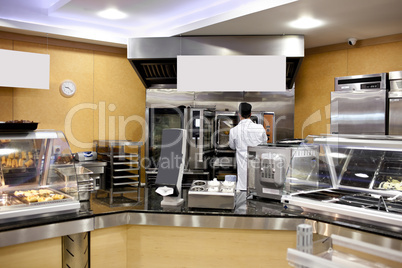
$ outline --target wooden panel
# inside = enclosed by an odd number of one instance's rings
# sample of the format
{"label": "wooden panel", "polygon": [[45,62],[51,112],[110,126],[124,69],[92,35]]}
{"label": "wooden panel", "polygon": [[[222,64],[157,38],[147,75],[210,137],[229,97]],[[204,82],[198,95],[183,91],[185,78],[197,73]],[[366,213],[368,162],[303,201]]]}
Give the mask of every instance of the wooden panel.
{"label": "wooden panel", "polygon": [[402,70],[402,41],[393,43],[370,46],[364,47],[360,49],[352,49],[348,50],[348,75],[367,74],[380,73],[384,72],[397,71]]}
{"label": "wooden panel", "polygon": [[[46,53],[50,54],[50,90],[24,89],[14,88],[14,119],[20,119],[31,120],[39,123],[38,129],[52,129],[64,131],[69,141],[73,151],[92,148],[93,132],[93,110],[89,109],[83,109],[83,104],[88,103],[92,103],[93,97],[93,56],[91,51],[53,47],[48,47],[44,45],[15,41],[14,49],[20,51],[27,51],[39,53]],[[67,79],[73,80],[77,86],[77,92],[72,98],[66,98],[61,95],[59,91],[59,87],[60,83]],[[89,147],[84,149],[81,144],[84,142],[89,142]],[[71,125],[67,124],[71,121]]]}
{"label": "wooden panel", "polygon": [[329,133],[330,114],[325,111],[330,108],[330,102],[331,92],[334,88],[334,77],[343,76],[347,75],[347,51],[337,51],[333,52],[308,56],[304,60],[296,80],[295,93],[295,137],[304,138],[310,134],[321,135],[319,134]]}
{"label": "wooden panel", "polygon": [[119,268],[127,267],[127,226],[126,225],[122,226],[95,230],[91,232],[90,237],[90,260],[92,268],[101,268],[105,267],[112,268],[114,267]]}
{"label": "wooden panel", "polygon": [[118,139],[126,139],[135,141],[139,141],[144,134],[143,130],[145,114],[145,89],[125,56],[116,56],[111,54],[99,52],[95,54],[94,62],[95,70],[94,68],[95,89],[94,102],[99,105],[95,118],[95,129],[100,129],[95,134],[95,139],[109,139],[113,140]]}
{"label": "wooden panel", "polygon": [[[73,152],[88,150],[92,149],[92,140],[99,138],[99,133],[106,129],[108,138],[109,126],[113,126],[110,132],[118,137],[119,132],[128,139],[139,140],[144,135],[145,99],[145,90],[137,75],[126,58],[126,54],[103,46],[99,47],[89,44],[83,45],[79,43],[67,41],[61,42],[41,37],[0,32],[0,48],[39,53],[45,53],[50,55],[50,90],[25,89],[13,88],[0,88],[0,104],[3,108],[0,117],[0,121],[19,119],[33,120],[39,122],[39,129],[53,129],[63,131],[66,135]],[[60,83],[67,79],[73,80],[77,86],[77,92],[72,98],[63,98],[59,92]],[[108,120],[99,121],[101,117]],[[106,52],[93,52],[95,51],[108,51]]]}
{"label": "wooden panel", "polygon": [[[0,104],[1,110],[0,117],[0,121],[3,121],[12,120],[13,110],[13,89],[9,87],[0,87]],[[13,42],[12,40],[0,39],[0,49],[7,49],[12,50],[13,46]]]}
{"label": "wooden panel", "polygon": [[276,231],[254,230],[199,228],[188,228],[153,226],[128,226],[128,241],[127,267],[240,267],[289,267],[286,258],[287,248],[296,246],[296,231]]}
{"label": "wooden panel", "polygon": [[306,57],[308,55],[324,53],[340,50],[353,49],[361,48],[363,47],[389,43],[398,42],[402,41],[402,33],[398,34],[386,36],[367,39],[362,40],[358,40],[355,46],[350,46],[346,41],[343,43],[336,44],[325,46],[306,49],[305,53]]}
{"label": "wooden panel", "polygon": [[43,44],[53,46],[57,46],[71,48],[90,50],[97,51],[113,53],[124,55],[127,55],[127,49],[124,47],[114,47],[88,43],[64,40],[42,36],[27,35],[23,34],[0,31],[0,38],[19,41],[34,43],[39,44]]}
{"label": "wooden panel", "polygon": [[[402,41],[388,43],[375,40],[375,42],[363,46],[334,51],[307,55],[304,59],[295,83],[295,138],[304,138],[308,135],[318,135],[330,132],[330,94],[334,89],[334,81],[335,77],[363,74],[377,73],[402,70]],[[391,39],[385,38],[386,41],[390,41],[401,40],[397,38]]]}
{"label": "wooden panel", "polygon": [[0,248],[0,267],[15,268],[27,267],[32,268],[57,267],[62,267],[62,246],[61,237],[38,241],[5,247]]}

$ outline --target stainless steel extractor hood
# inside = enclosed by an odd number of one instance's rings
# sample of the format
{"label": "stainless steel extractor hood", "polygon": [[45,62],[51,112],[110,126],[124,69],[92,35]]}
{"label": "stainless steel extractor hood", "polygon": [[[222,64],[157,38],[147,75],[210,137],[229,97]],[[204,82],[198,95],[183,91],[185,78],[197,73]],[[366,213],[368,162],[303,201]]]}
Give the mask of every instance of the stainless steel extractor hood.
{"label": "stainless steel extractor hood", "polygon": [[184,55],[281,55],[286,56],[286,86],[288,89],[292,88],[298,71],[301,65],[304,54],[304,36],[300,35],[269,35],[265,36],[201,36],[138,38],[130,38],[128,41],[128,59],[137,73],[146,88],[175,88],[177,83],[177,56]]}

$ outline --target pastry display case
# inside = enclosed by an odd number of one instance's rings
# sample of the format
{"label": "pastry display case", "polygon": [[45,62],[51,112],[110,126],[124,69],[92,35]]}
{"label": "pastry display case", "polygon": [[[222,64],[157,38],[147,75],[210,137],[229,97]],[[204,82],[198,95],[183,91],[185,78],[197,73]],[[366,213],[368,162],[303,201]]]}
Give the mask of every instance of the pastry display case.
{"label": "pastry display case", "polygon": [[5,132],[0,132],[0,156],[1,160],[0,173],[0,222],[22,219],[26,217],[36,217],[51,213],[61,213],[74,212],[79,210],[80,206],[78,198],[77,181],[76,176],[61,176],[56,170],[62,167],[66,168],[71,167],[75,169],[74,163],[69,145],[63,133],[58,131],[35,131],[31,132],[23,132],[19,133]]}
{"label": "pastry display case", "polygon": [[282,197],[282,201],[288,206],[296,206],[301,208],[306,212],[317,213],[345,219],[361,221],[386,228],[402,230],[402,137],[393,136],[343,135],[330,135],[326,136],[310,136],[300,146],[317,157],[310,158],[309,162],[299,163],[303,159],[293,154],[287,176],[285,186],[286,195]]}

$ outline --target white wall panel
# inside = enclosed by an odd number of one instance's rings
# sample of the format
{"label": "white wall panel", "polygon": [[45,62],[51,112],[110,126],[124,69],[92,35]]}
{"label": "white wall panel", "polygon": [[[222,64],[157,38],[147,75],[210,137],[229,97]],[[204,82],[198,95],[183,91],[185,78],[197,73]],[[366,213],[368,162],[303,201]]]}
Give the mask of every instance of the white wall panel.
{"label": "white wall panel", "polygon": [[0,87],[36,88],[39,89],[49,89],[50,63],[50,55],[9,50],[0,49]]}

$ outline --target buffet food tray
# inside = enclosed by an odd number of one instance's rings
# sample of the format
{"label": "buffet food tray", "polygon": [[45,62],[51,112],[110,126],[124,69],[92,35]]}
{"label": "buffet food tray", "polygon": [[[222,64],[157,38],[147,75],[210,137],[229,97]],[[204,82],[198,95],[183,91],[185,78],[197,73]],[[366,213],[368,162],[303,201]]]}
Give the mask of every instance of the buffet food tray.
{"label": "buffet food tray", "polygon": [[[37,190],[15,191],[11,191],[5,192],[1,195],[0,216],[0,221],[5,220],[9,221],[13,219],[23,219],[20,217],[37,217],[42,215],[40,214],[51,213],[56,213],[70,211],[77,211],[80,207],[79,201],[74,199],[73,197],[63,192],[53,189],[46,188]],[[31,202],[21,195],[22,192],[31,192],[38,191],[41,190],[47,190],[53,192],[49,194],[49,197],[53,195],[63,195],[63,199],[53,200],[47,200]]]}
{"label": "buffet food tray", "polygon": [[72,201],[73,197],[63,192],[57,190],[51,189],[46,188],[46,189],[33,190],[19,191],[9,192],[3,195],[7,195],[9,199],[15,199],[22,203],[22,204],[26,204],[31,206],[47,204],[54,204]]}
{"label": "buffet food tray", "polygon": [[306,212],[317,213],[335,217],[358,221],[370,222],[371,224],[384,227],[384,224],[392,225],[396,227],[402,228],[402,201],[399,196],[389,197],[375,193],[338,189],[327,189],[323,190],[319,190],[300,192],[293,194],[282,196],[282,203],[295,206],[302,208]]}
{"label": "buffet food tray", "polygon": [[223,182],[215,180],[210,181],[204,180],[194,180],[189,190],[188,195],[188,207],[193,208],[200,208],[223,209],[234,209],[235,201],[235,183],[228,181],[223,181]]}

